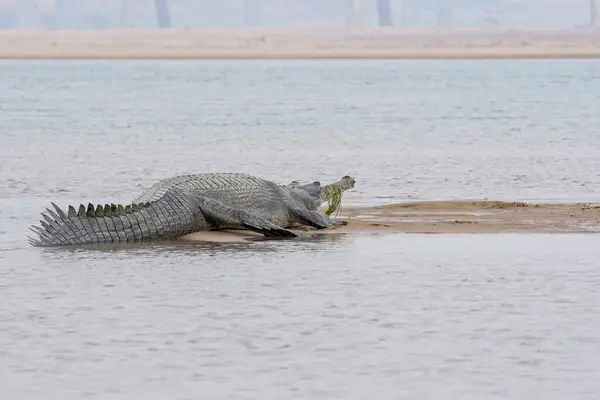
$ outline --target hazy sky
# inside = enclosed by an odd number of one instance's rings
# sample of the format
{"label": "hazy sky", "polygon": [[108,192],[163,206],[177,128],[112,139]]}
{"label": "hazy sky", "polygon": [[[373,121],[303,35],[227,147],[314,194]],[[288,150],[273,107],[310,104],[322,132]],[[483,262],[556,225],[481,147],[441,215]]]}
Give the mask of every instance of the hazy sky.
{"label": "hazy sky", "polygon": [[[454,26],[483,26],[497,20],[500,26],[541,28],[545,27],[566,28],[586,25],[589,21],[589,0],[412,0],[413,5],[406,13],[402,13],[402,0],[392,0],[392,18],[395,25],[405,24],[413,26],[435,26],[438,15],[438,2],[453,2],[452,20]],[[0,27],[5,28],[57,27],[70,28],[120,28],[123,0],[0,0]],[[303,26],[344,26],[351,0],[259,0],[264,4],[259,11],[261,25],[282,27]],[[169,0],[171,20],[174,27],[235,27],[244,25],[244,0]],[[153,0],[136,0],[135,27],[152,28],[157,27]],[[376,0],[363,0],[364,4],[359,20],[363,26],[377,26]]]}

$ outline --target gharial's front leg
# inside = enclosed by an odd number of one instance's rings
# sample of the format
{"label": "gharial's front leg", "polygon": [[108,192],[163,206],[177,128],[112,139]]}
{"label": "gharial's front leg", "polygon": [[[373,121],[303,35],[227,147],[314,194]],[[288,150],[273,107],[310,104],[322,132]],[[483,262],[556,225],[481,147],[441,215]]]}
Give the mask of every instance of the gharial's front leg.
{"label": "gharial's front leg", "polygon": [[347,225],[347,222],[343,221],[332,220],[329,216],[324,213],[317,211],[312,211],[304,209],[296,208],[291,208],[290,213],[291,217],[298,223],[311,226],[319,229],[323,229],[335,226]]}

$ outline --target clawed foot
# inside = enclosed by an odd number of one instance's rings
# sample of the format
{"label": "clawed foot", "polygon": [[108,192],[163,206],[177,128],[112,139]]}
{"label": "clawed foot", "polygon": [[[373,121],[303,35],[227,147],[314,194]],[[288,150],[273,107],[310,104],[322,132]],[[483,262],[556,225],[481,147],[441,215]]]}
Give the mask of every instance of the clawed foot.
{"label": "clawed foot", "polygon": [[336,226],[344,226],[348,225],[348,222],[346,221],[335,220],[333,221],[331,226],[335,227]]}

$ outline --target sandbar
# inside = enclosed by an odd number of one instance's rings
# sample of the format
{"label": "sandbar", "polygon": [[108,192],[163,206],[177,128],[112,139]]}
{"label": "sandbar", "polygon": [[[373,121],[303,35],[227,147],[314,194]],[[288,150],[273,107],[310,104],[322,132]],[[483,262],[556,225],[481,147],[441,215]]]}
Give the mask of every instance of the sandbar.
{"label": "sandbar", "polygon": [[502,29],[416,29],[390,28],[358,29],[291,28],[287,29],[235,28],[229,29],[168,29],[164,30],[120,29],[98,31],[92,30],[22,30],[0,31],[0,58],[5,59],[234,59],[339,58],[361,59],[376,58],[393,59],[480,58],[600,58],[600,29],[544,30]]}
{"label": "sandbar", "polygon": [[[438,201],[416,202],[367,207],[351,207],[345,210],[336,218],[347,223],[346,225],[319,230],[305,227],[290,229],[300,236],[307,237],[317,235],[341,234],[381,233],[432,234],[480,234],[523,233],[564,233],[595,234],[600,233],[600,204],[585,203],[563,204],[545,204],[480,200],[462,200],[458,201]],[[250,240],[260,240],[262,235],[249,231],[198,232],[183,236],[182,240],[210,242],[242,242]]]}

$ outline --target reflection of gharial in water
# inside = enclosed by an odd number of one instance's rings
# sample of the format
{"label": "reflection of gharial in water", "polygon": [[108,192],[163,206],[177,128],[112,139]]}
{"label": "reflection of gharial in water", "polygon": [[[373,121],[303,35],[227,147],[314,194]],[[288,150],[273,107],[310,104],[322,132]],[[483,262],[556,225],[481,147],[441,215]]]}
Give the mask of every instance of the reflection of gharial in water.
{"label": "reflection of gharial in water", "polygon": [[[184,175],[161,180],[146,190],[129,205],[94,205],[89,203],[87,208],[81,203],[78,211],[70,205],[66,213],[52,202],[55,211],[48,209],[40,222],[41,226],[32,226],[31,230],[39,237],[29,239],[31,246],[54,246],[173,239],[193,232],[226,229],[248,229],[270,237],[297,237],[295,233],[287,229],[297,224],[310,226],[321,229],[342,223],[329,218],[332,208],[330,191],[339,194],[355,186],[355,180],[348,176],[323,188],[318,181],[303,185],[295,181],[287,185],[283,185],[241,173],[210,173],[206,174]],[[330,202],[328,213],[319,212],[319,208],[324,201]]]}
{"label": "reflection of gharial in water", "polygon": [[[45,261],[51,262],[64,259],[66,253],[70,260],[79,260],[88,262],[95,259],[110,260],[110,259],[121,260],[131,257],[151,257],[156,260],[160,258],[169,259],[172,253],[176,253],[178,257],[189,257],[217,255],[224,260],[235,260],[249,257],[282,252],[286,254],[295,253],[312,254],[325,251],[340,244],[347,243],[356,239],[351,235],[334,231],[328,234],[312,234],[303,233],[293,240],[281,241],[273,241],[263,237],[254,235],[244,236],[240,235],[240,241],[227,242],[200,240],[145,241],[89,244],[84,246],[63,246],[47,247],[41,256]],[[225,231],[229,234],[235,234],[231,231]],[[165,265],[169,265],[168,261]]]}

